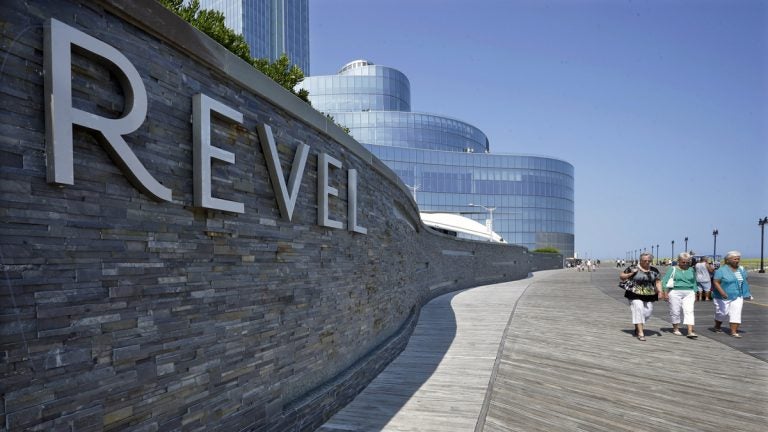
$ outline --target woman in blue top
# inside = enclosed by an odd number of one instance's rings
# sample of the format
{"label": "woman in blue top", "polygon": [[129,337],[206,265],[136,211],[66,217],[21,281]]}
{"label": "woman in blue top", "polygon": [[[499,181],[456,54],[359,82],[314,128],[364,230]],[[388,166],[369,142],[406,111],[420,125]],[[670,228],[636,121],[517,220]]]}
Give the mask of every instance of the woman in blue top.
{"label": "woman in blue top", "polygon": [[742,336],[737,332],[741,321],[741,314],[744,298],[752,299],[746,272],[740,265],[741,252],[731,251],[725,255],[725,264],[715,271],[713,282],[715,289],[713,293],[713,302],[715,306],[715,332],[722,332],[721,325],[728,318],[730,325],[730,335],[737,338]]}

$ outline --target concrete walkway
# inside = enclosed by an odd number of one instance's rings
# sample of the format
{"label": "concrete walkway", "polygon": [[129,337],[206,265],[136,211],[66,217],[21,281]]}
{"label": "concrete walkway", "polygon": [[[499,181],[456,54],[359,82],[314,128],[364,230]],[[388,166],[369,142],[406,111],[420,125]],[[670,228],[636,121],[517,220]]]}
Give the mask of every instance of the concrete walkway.
{"label": "concrete walkway", "polygon": [[[700,337],[696,341],[670,334],[670,324],[654,316],[649,324],[648,341],[642,343],[633,338],[627,305],[612,292],[617,280],[617,269],[602,269],[596,273],[562,270],[537,273],[532,279],[482,287],[442,296],[426,305],[406,350],[353,401],[318,430],[323,431],[577,431],[717,431],[722,430],[763,431],[768,423],[768,363],[716,340],[724,335],[705,332],[711,313],[697,311]],[[744,322],[744,339],[765,334]]]}

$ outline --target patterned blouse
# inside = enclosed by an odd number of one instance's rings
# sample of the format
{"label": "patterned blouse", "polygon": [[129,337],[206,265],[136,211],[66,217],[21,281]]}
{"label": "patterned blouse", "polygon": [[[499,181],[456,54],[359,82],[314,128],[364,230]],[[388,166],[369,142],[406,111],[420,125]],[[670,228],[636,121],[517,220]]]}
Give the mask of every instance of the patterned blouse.
{"label": "patterned blouse", "polygon": [[[656,267],[650,266],[648,272],[639,267],[637,273],[631,278],[635,283],[637,287],[633,291],[625,291],[625,297],[631,300],[637,299],[645,301],[654,301],[658,300],[658,295],[656,292],[656,282],[660,277],[660,272]],[[631,265],[622,272],[629,275],[635,270]]]}

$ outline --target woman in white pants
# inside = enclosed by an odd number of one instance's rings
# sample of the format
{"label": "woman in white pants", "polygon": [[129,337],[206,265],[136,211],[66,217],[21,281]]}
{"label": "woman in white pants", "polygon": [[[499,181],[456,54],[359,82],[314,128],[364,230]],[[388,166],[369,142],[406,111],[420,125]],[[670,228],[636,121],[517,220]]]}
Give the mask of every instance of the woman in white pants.
{"label": "woman in white pants", "polygon": [[678,325],[681,323],[681,310],[682,312],[682,323],[688,327],[687,337],[693,339],[698,337],[694,330],[695,319],[694,318],[694,307],[697,287],[696,274],[690,266],[691,262],[691,257],[689,253],[684,252],[678,255],[677,265],[668,269],[662,280],[662,286],[669,304],[670,316],[673,327],[673,334],[678,335],[682,335]]}
{"label": "woman in white pants", "polygon": [[641,341],[646,341],[644,334],[644,327],[646,322],[651,316],[653,309],[653,302],[657,301],[661,292],[661,286],[660,271],[655,267],[651,266],[653,259],[652,253],[641,253],[639,261],[639,266],[631,266],[626,268],[620,275],[620,281],[632,281],[626,286],[624,297],[628,299],[633,325],[634,323],[634,335]]}
{"label": "woman in white pants", "polygon": [[737,338],[742,337],[738,330],[741,323],[741,313],[744,299],[752,299],[746,271],[740,265],[741,252],[731,251],[725,255],[725,264],[716,271],[713,280],[715,288],[713,295],[713,302],[715,306],[715,326],[713,330],[717,333],[722,332],[721,328],[723,321],[728,320],[730,327],[730,335]]}

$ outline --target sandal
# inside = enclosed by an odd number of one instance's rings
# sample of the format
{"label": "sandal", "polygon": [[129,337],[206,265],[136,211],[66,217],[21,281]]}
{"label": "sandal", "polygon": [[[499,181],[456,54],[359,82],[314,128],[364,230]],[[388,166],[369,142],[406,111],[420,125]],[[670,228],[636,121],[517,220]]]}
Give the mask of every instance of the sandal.
{"label": "sandal", "polygon": [[742,335],[738,333],[732,333],[731,336],[735,338],[742,338]]}
{"label": "sandal", "polygon": [[644,335],[639,335],[641,336],[637,336],[637,339],[640,341],[646,341],[646,339]]}
{"label": "sandal", "polygon": [[690,332],[692,333],[687,334],[687,337],[691,339],[695,339],[699,337],[698,336],[695,332]]}
{"label": "sandal", "polygon": [[711,330],[715,333],[723,333],[723,332],[722,328],[714,328]]}
{"label": "sandal", "polygon": [[682,333],[678,330],[674,330],[672,333],[675,335],[680,336],[682,336]]}

